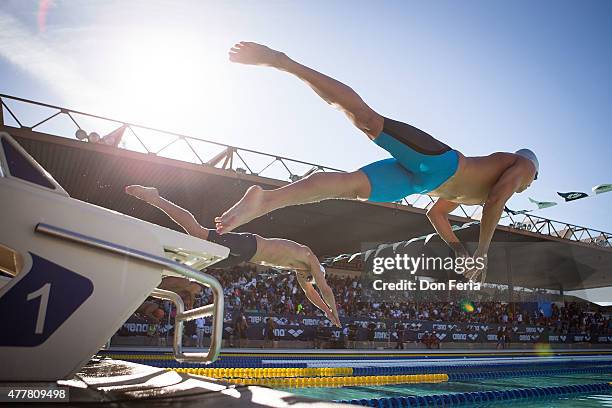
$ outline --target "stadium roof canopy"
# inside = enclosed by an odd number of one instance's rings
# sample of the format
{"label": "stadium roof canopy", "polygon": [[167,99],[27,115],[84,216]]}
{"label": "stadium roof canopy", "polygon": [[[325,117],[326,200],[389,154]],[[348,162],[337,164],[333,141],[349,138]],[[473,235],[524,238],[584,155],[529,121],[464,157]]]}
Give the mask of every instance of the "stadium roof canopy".
{"label": "stadium roof canopy", "polygon": [[[136,152],[99,144],[88,143],[36,132],[29,129],[4,126],[0,130],[7,130],[61,184],[72,197],[174,229],[179,229],[159,211],[125,194],[123,188],[129,183],[156,186],[163,195],[190,210],[204,226],[212,227],[214,218],[239,199],[249,186],[257,184],[270,189],[287,183],[278,180]],[[263,236],[287,238],[309,245],[320,257],[360,251],[368,244],[401,241],[432,232],[424,209],[402,205],[336,200],[328,200],[320,203],[290,207],[275,211],[244,226],[241,230],[257,233]],[[612,286],[612,249],[499,225],[494,238],[495,244],[490,254],[487,282],[513,285],[522,287],[572,290]],[[471,228],[459,232],[462,239],[471,242],[477,242],[478,228]],[[451,215],[451,221],[456,224],[467,223],[468,219]]]}

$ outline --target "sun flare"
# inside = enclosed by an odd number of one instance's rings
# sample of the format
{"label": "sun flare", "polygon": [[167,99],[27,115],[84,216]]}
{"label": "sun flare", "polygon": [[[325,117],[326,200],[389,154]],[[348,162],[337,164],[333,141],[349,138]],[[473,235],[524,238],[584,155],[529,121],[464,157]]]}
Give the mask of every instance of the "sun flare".
{"label": "sun flare", "polygon": [[225,96],[227,62],[218,56],[210,57],[212,53],[206,49],[205,44],[196,42],[197,37],[189,33],[152,33],[140,33],[125,41],[126,48],[120,52],[121,56],[120,68],[116,70],[115,85],[118,107],[121,111],[121,117],[147,125],[169,129],[188,128],[202,120],[202,114],[223,103]]}

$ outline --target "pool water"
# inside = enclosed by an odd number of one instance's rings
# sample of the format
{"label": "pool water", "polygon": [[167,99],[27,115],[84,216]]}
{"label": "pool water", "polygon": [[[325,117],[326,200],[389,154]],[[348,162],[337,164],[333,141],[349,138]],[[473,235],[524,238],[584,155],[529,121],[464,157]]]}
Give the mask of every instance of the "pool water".
{"label": "pool water", "polygon": [[[543,355],[526,351],[489,353],[481,355],[470,352],[403,354],[364,353],[336,354],[308,350],[265,353],[248,351],[250,353],[229,353],[207,367],[209,376],[240,384],[248,378],[248,384],[271,385],[270,378],[279,378],[278,384],[296,384],[289,378],[302,377],[304,381],[296,388],[273,387],[293,394],[328,401],[354,401],[360,404],[366,403],[379,407],[418,406],[427,407],[455,404],[472,407],[503,405],[521,408],[564,407],[570,408],[595,407],[612,407],[612,361],[608,350],[582,351],[559,351],[552,355]],[[180,370],[191,374],[204,375],[200,364],[175,362],[169,354],[133,352],[128,351],[110,356],[155,366]],[[308,387],[314,377],[341,376],[365,377],[360,385],[345,387]],[[412,383],[381,385],[364,385],[391,383],[396,375],[426,375],[431,373],[448,374],[450,381],[435,383]],[[335,373],[331,371],[348,368],[350,372]]]}
{"label": "pool water", "polygon": [[[462,381],[453,381],[431,384],[408,384],[377,386],[366,386],[327,388],[288,388],[283,390],[296,394],[308,397],[327,400],[371,399],[384,397],[419,396],[480,391],[500,391],[519,388],[560,386],[578,384],[587,384],[608,382],[612,381],[612,374],[557,374],[553,376],[538,376]],[[556,399],[516,402],[495,402],[495,404],[502,404],[525,408],[564,407],[612,407],[612,394],[604,394],[602,395],[578,395],[574,397],[560,397]],[[494,403],[473,405],[478,406],[492,405]]]}

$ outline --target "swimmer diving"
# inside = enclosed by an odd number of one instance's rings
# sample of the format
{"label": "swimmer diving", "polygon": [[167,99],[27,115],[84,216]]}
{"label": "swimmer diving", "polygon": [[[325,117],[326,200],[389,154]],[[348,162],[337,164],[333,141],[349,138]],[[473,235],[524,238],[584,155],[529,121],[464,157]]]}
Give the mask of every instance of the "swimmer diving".
{"label": "swimmer diving", "polygon": [[[374,110],[350,87],[291,59],[284,53],[253,42],[240,42],[229,50],[230,61],[241,64],[271,67],[293,75],[307,84],[327,103],[343,112],[352,123],[377,145],[387,151],[392,157],[369,164],[355,171],[346,173],[316,173],[283,187],[266,191],[258,186],[252,186],[238,202],[215,220],[217,232],[223,234],[274,210],[288,206],[311,203],[329,199],[347,199],[380,202],[394,202],[412,194],[426,194],[439,199],[428,211],[427,216],[436,231],[458,257],[482,258],[484,267],[468,271],[465,275],[469,280],[485,279],[487,254],[493,235],[506,203],[515,194],[526,190],[537,177],[539,170],[538,158],[531,150],[524,148],[513,153],[499,152],[479,157],[466,156],[423,131],[408,124],[384,117]],[[470,253],[453,231],[447,216],[461,204],[483,206],[478,246],[474,253]]]}

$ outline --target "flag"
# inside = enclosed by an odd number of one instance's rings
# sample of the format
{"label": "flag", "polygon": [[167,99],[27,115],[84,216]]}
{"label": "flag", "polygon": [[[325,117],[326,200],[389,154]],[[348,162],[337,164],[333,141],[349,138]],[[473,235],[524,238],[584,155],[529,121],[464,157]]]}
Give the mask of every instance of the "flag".
{"label": "flag", "polygon": [[588,194],[581,192],[569,192],[565,193],[557,192],[557,194],[563,198],[567,202],[576,200],[588,197]]}
{"label": "flag", "polygon": [[506,212],[511,214],[512,215],[517,215],[524,214],[530,212],[530,210],[512,210],[505,206],[504,209]]}
{"label": "flag", "polygon": [[529,198],[529,201],[537,205],[538,209],[543,209],[552,207],[557,205],[557,203],[555,202],[538,201],[531,198]]}
{"label": "flag", "polygon": [[612,184],[599,184],[601,185],[594,186],[591,190],[597,194],[600,194],[612,191]]}
{"label": "flag", "polygon": [[359,252],[357,253],[352,254],[348,261],[350,263],[356,258],[362,254]]}

